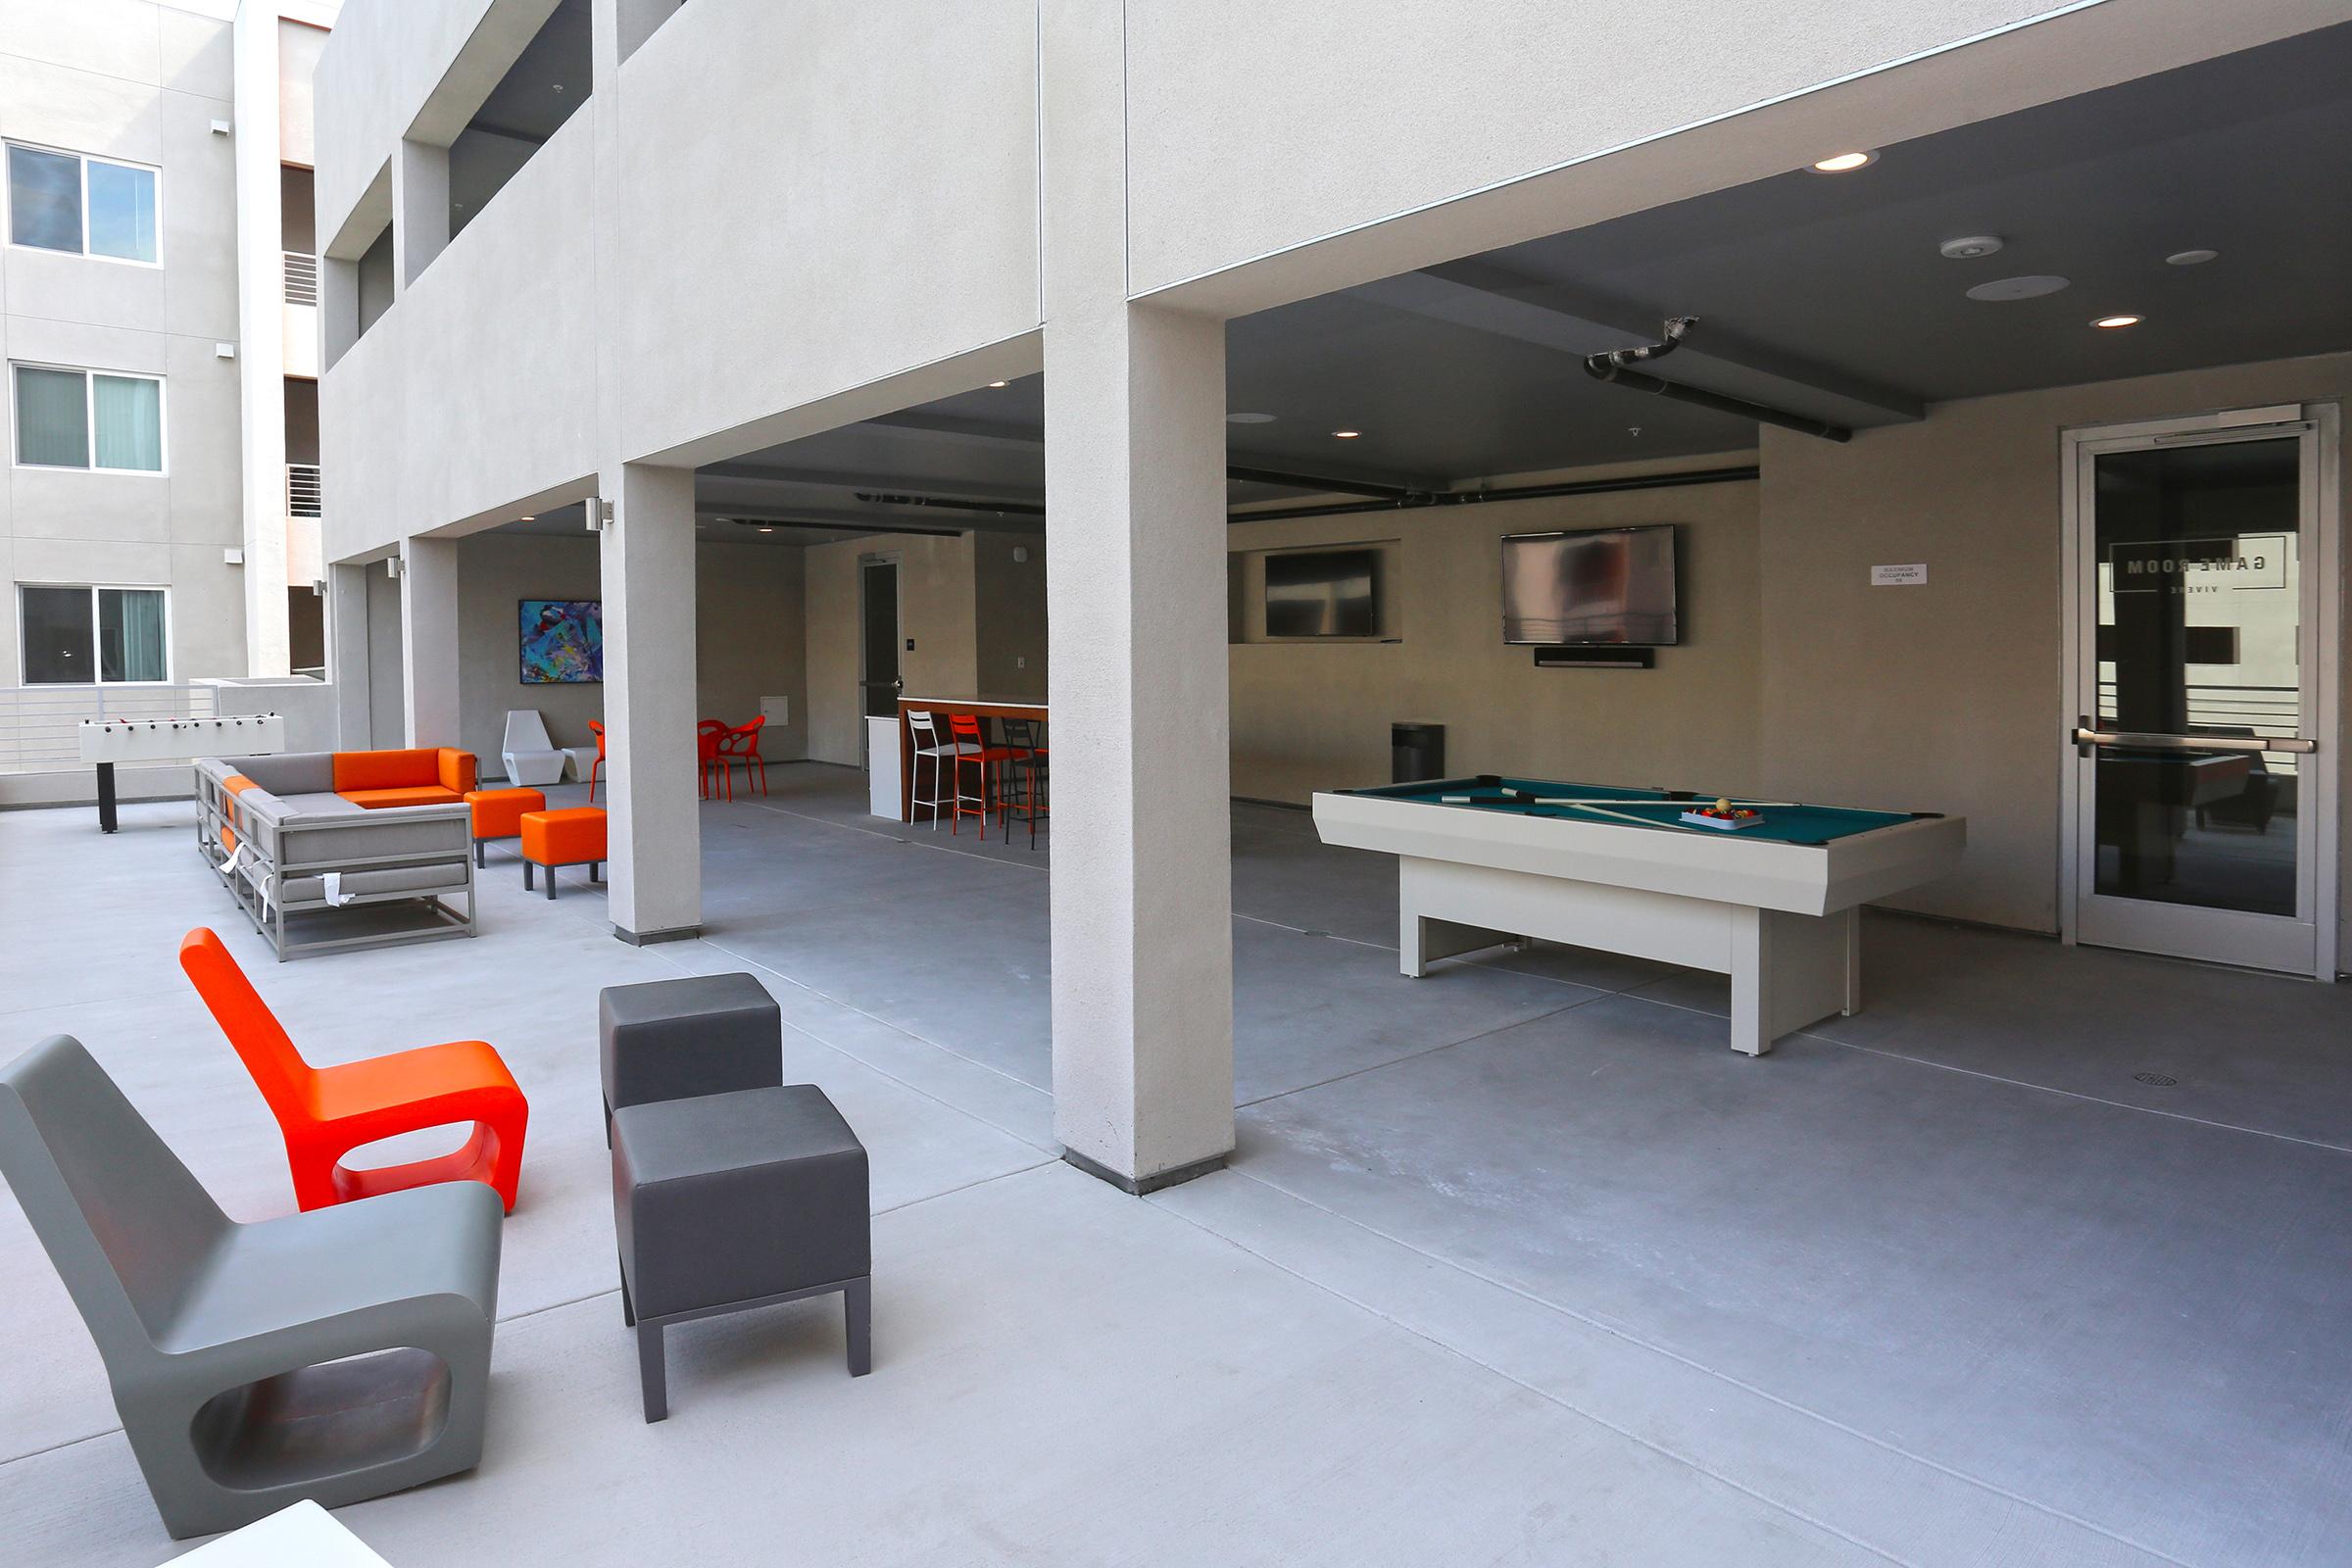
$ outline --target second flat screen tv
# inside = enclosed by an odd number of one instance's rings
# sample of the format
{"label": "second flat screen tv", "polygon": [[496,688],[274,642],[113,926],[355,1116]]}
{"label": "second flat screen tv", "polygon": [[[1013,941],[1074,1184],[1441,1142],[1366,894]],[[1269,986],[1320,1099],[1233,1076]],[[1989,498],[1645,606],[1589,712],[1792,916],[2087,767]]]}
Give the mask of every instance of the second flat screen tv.
{"label": "second flat screen tv", "polygon": [[1370,638],[1379,635],[1377,588],[1378,551],[1359,549],[1267,555],[1265,559],[1265,630],[1269,638],[1347,637]]}
{"label": "second flat screen tv", "polygon": [[1543,646],[1608,644],[1662,647],[1680,642],[1674,524],[1661,524],[1601,530],[1504,536],[1501,542],[1504,642]]}

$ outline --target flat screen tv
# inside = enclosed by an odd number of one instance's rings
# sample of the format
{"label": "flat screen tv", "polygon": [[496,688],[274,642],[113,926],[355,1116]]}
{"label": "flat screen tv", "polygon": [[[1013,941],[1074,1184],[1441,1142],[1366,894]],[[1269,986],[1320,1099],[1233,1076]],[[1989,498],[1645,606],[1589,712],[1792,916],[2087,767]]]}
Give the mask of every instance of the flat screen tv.
{"label": "flat screen tv", "polygon": [[1504,639],[1508,644],[1547,646],[1601,645],[1665,646],[1679,643],[1675,526],[1663,524],[1611,529],[1504,536],[1501,542]]}
{"label": "flat screen tv", "polygon": [[1274,554],[1266,556],[1265,633],[1271,638],[1345,637],[1370,638],[1378,635],[1378,551],[1366,549],[1346,550]]}

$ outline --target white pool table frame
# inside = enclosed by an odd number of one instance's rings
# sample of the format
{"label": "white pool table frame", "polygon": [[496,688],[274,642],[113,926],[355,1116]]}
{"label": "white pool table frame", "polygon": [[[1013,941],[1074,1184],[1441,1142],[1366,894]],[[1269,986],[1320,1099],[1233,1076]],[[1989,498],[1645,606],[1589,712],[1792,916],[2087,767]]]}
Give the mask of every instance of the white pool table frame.
{"label": "white pool table frame", "polygon": [[[1953,869],[1966,843],[1963,817],[1922,816],[1813,845],[1432,803],[1430,799],[1318,792],[1313,816],[1325,843],[1398,855],[1400,972],[1419,979],[1436,960],[1525,938],[1535,938],[1728,974],[1732,982],[1731,1046],[1744,1054],[1763,1054],[1780,1038],[1833,1013],[1852,1013],[1861,1007],[1857,907],[1868,901],[1936,880]],[[1472,780],[1415,788],[1469,790]]]}

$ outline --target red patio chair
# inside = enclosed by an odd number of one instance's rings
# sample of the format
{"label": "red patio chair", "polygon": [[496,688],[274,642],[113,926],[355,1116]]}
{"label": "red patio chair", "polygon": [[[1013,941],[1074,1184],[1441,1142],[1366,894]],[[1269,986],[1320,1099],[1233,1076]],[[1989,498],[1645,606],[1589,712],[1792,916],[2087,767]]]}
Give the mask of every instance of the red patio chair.
{"label": "red patio chair", "polygon": [[732,730],[725,721],[712,718],[698,720],[697,731],[698,786],[703,799],[709,800],[712,795],[711,776],[713,769],[724,769],[719,756],[721,742]]}
{"label": "red patio chair", "polygon": [[592,765],[589,782],[590,786],[588,800],[591,805],[595,800],[598,776],[606,760],[606,731],[602,722],[591,720],[587,726],[594,737],[597,745],[597,756]]}
{"label": "red patio chair", "polygon": [[760,733],[765,721],[765,715],[761,713],[743,725],[726,731],[718,742],[718,760],[725,782],[726,799],[732,801],[732,772],[739,765],[747,770],[747,788],[752,770],[757,768],[760,794],[764,797],[768,794],[764,771],[764,763],[760,752]]}

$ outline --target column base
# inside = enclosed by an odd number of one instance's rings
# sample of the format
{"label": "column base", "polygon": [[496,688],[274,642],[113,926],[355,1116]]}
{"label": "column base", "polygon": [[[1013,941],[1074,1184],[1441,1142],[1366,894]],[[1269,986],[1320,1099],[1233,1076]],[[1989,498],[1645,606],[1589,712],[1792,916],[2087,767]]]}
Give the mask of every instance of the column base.
{"label": "column base", "polygon": [[1132,1196],[1143,1196],[1187,1182],[1224,1168],[1230,1156],[1229,1152],[1142,1178],[1126,1176],[1075,1151],[1063,1148],[1061,1158],[1077,1169]]}
{"label": "column base", "polygon": [[644,932],[633,932],[615,924],[612,928],[613,935],[619,940],[630,945],[640,947],[674,941],[696,940],[701,937],[703,927],[696,925]]}

